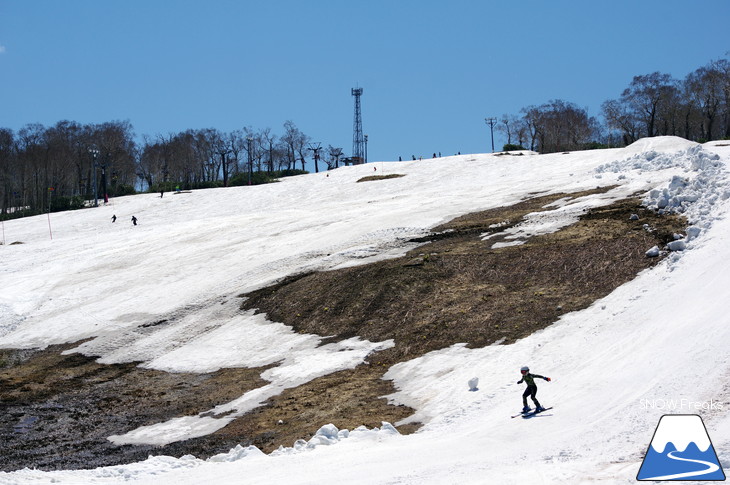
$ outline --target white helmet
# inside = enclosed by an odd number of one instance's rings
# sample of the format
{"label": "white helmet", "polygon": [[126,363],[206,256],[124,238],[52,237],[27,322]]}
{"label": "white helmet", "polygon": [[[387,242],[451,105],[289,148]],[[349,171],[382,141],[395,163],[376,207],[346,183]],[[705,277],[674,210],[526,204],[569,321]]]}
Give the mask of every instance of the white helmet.
{"label": "white helmet", "polygon": [[529,367],[527,366],[522,366],[520,370],[523,371],[528,371],[529,373]]}

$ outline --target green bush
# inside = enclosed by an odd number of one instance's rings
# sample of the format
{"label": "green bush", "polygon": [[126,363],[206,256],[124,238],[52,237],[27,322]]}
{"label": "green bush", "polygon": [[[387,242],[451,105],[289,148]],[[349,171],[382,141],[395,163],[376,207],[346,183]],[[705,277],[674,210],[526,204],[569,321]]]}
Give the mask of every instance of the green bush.
{"label": "green bush", "polygon": [[108,195],[111,197],[115,197],[129,195],[133,195],[137,193],[132,185],[124,185],[120,184],[112,188]]}
{"label": "green bush", "polygon": [[85,207],[85,201],[83,197],[79,195],[71,196],[51,197],[50,208],[50,212],[57,212],[69,210],[73,210],[80,209]]}
{"label": "green bush", "polygon": [[282,170],[273,172],[274,175],[275,173],[275,177],[284,177],[302,175],[307,174],[310,172],[303,170],[291,169],[293,170]]}
{"label": "green bush", "polygon": [[604,149],[608,148],[608,145],[593,141],[593,142],[586,143],[586,144],[581,147],[584,150],[589,150]]}
{"label": "green bush", "polygon": [[[300,170],[282,170],[278,171],[270,172],[263,171],[251,173],[251,185],[258,185],[277,182],[279,178],[306,174],[310,172]],[[232,177],[229,181],[229,186],[244,186],[249,185],[249,172],[240,173]]]}

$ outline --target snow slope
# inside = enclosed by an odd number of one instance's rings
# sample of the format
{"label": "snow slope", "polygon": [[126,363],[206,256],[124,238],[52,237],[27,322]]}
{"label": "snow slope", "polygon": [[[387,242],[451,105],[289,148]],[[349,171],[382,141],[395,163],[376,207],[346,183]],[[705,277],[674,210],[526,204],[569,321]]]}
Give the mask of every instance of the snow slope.
{"label": "snow slope", "polygon": [[[418,410],[409,420],[427,423],[419,433],[401,437],[388,424],[377,430],[338,431],[326,426],[310,441],[270,455],[242,447],[208,462],[189,457],[153,457],[145,462],[86,471],[0,473],[0,483],[113,483],[130,480],[140,483],[312,483],[335,479],[348,483],[632,483],[660,416],[667,412],[701,413],[721,462],[730,463],[730,424],[727,380],[730,376],[730,320],[725,309],[730,297],[730,265],[726,256],[730,238],[729,148],[718,142],[700,146],[672,136],[642,140],[624,149],[523,156],[467,155],[434,160],[372,164],[288,179],[273,185],[120,198],[107,207],[51,215],[53,241],[49,236],[46,216],[5,222],[5,242],[21,241],[26,244],[0,247],[0,347],[37,347],[95,337],[76,350],[99,356],[103,363],[141,361],[147,367],[170,371],[209,371],[224,367],[263,365],[283,361],[263,376],[270,384],[212,411],[242,414],[281,389],[363,362],[369,352],[393,344],[356,339],[318,347],[320,336],[294,334],[287,326],[237,311],[236,295],[300,271],[340,267],[404,253],[409,247],[404,241],[458,215],[516,202],[530,195],[618,185],[607,193],[554,204],[550,211],[531,218],[511,236],[516,240],[564,226],[586,209],[641,191],[648,206],[684,212],[692,226],[683,240],[685,248],[585,310],[565,315],[552,326],[512,345],[470,349],[460,344],[392,367],[386,375],[400,390],[388,398]],[[225,420],[188,416],[111,438],[116,442],[164,443],[215,431]],[[554,382],[539,384],[541,401],[556,409],[528,420],[508,418],[521,407],[518,367],[525,364]],[[399,173],[406,177],[366,183],[354,183],[364,175]],[[479,376],[479,390],[471,392],[466,382]],[[165,319],[165,325],[141,327]],[[140,226],[127,222],[135,214]]]}

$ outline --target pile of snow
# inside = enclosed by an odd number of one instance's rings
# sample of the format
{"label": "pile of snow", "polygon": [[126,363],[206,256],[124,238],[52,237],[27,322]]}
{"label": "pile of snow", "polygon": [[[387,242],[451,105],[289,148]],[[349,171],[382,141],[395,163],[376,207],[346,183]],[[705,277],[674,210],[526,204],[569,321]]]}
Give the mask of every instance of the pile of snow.
{"label": "pile of snow", "polygon": [[666,185],[655,188],[648,193],[643,202],[646,207],[664,212],[684,214],[691,222],[709,225],[711,221],[710,213],[713,206],[719,202],[730,198],[730,186],[725,165],[718,154],[709,151],[698,144],[694,144],[678,152],[663,152],[651,151],[637,153],[627,158],[599,166],[595,171],[600,174],[609,172],[626,174],[632,172],[661,172],[669,170],[680,171],[682,175],[673,175]]}
{"label": "pile of snow", "polygon": [[[660,213],[676,213],[684,215],[693,226],[688,227],[686,236],[677,235],[676,240],[669,243],[666,248],[671,251],[684,251],[693,239],[697,238],[702,231],[710,228],[715,217],[712,210],[717,204],[730,198],[730,185],[726,168],[719,155],[708,150],[697,144],[693,144],[679,151],[671,151],[671,138],[653,145],[642,140],[628,148],[633,149],[650,146],[654,148],[663,147],[665,151],[652,150],[635,153],[625,159],[612,162],[598,167],[595,171],[600,174],[609,172],[622,173],[624,178],[631,172],[647,172],[680,171],[681,174],[672,175],[668,183],[657,187],[648,192],[644,198],[643,205]],[[654,257],[659,256],[659,248],[654,247],[647,251],[647,256]]]}
{"label": "pile of snow", "polygon": [[288,455],[314,449],[321,446],[328,446],[337,444],[346,439],[351,439],[351,441],[362,441],[364,440],[372,442],[381,441],[390,437],[400,434],[393,425],[383,420],[381,428],[377,427],[370,429],[365,426],[360,426],[351,431],[344,429],[340,430],[334,424],[330,424],[323,426],[308,440],[297,440],[291,448],[281,446],[271,454],[271,456]]}

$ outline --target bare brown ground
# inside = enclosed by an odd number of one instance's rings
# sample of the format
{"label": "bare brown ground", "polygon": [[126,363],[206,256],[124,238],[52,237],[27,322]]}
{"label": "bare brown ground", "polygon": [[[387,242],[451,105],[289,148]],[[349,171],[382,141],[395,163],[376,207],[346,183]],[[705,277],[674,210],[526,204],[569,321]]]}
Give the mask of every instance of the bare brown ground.
{"label": "bare brown ground", "polygon": [[[480,234],[500,231],[566,194],[531,198],[518,204],[463,216],[435,229],[433,235],[422,240],[424,245],[403,257],[340,270],[292,276],[273,286],[246,295],[241,308],[267,313],[270,319],[291,325],[298,332],[329,336],[328,341],[358,336],[375,342],[393,338],[396,347],[370,355],[367,363],[351,370],[334,373],[286,391],[212,435],[156,448],[149,446],[113,446],[105,437],[182,415],[194,415],[231,400],[263,384],[259,376],[263,369],[228,369],[209,374],[172,374],[142,369],[133,364],[103,365],[79,354],[61,355],[65,347],[54,347],[41,351],[0,350],[0,470],[14,470],[28,466],[42,469],[86,468],[144,459],[149,454],[212,456],[239,444],[254,444],[266,452],[312,436],[321,425],[332,422],[340,428],[379,426],[381,421],[397,422],[412,414],[412,408],[390,405],[381,397],[394,391],[392,383],[381,378],[389,366],[462,341],[476,348],[496,342],[511,343],[551,324],[564,313],[584,308],[658,261],[643,255],[650,247],[668,242],[673,233],[683,231],[686,222],[673,216],[660,216],[641,207],[637,199],[629,199],[586,213],[579,222],[556,233],[532,238],[522,246],[489,249],[497,238],[481,241]],[[403,434],[416,430],[417,424],[398,427]],[[641,216],[637,222],[628,218],[633,212]],[[655,229],[651,233],[643,229],[645,223]]]}
{"label": "bare brown ground", "polygon": [[259,376],[264,369],[226,369],[208,374],[167,373],[139,368],[134,364],[102,365],[80,354],[62,355],[63,351],[75,346],[52,346],[41,351],[0,350],[0,470],[5,471],[28,467],[50,470],[65,468],[86,468],[142,460],[151,454],[170,454],[180,456],[190,448],[205,449],[212,454],[227,451],[241,441],[224,443],[220,440],[203,438],[160,448],[149,446],[116,446],[105,439],[110,435],[123,433],[140,426],[152,424],[178,416],[193,415],[234,399],[246,392],[266,384]]}
{"label": "bare brown ground", "polygon": [[[476,348],[498,342],[513,342],[549,325],[564,313],[583,309],[658,261],[644,256],[650,247],[670,241],[674,232],[680,232],[686,227],[683,221],[673,216],[660,216],[641,207],[638,199],[629,199],[589,212],[577,223],[553,234],[531,238],[525,245],[491,250],[494,239],[483,242],[479,234],[499,231],[520,221],[527,213],[542,210],[543,206],[566,195],[533,198],[516,205],[467,215],[437,228],[431,242],[412,251],[404,257],[346,269],[292,276],[278,284],[246,295],[242,308],[265,312],[270,319],[291,325],[298,332],[330,336],[334,341],[357,336],[373,341],[395,340],[394,348],[371,355],[367,364],[333,377],[322,378],[270,400],[257,414],[276,416],[295,414],[305,396],[313,396],[324,404],[307,410],[307,419],[289,422],[277,427],[271,442],[262,444],[266,450],[310,436],[320,424],[330,422],[341,428],[367,423],[337,410],[363,400],[361,388],[373,385],[380,393],[366,394],[369,402],[394,390],[383,388],[382,374],[393,365],[463,341]],[[372,416],[371,420],[403,418],[411,412],[409,408],[389,406],[392,412]],[[652,233],[643,229],[644,223],[654,228]],[[630,215],[636,213],[641,218],[631,222]],[[504,223],[499,229],[490,229],[490,225]],[[417,426],[399,429],[404,434]],[[351,385],[356,375],[358,386],[353,389]]]}

